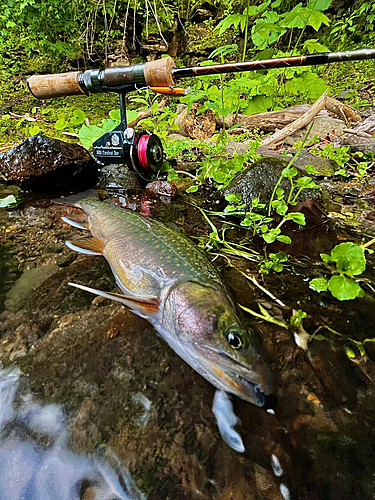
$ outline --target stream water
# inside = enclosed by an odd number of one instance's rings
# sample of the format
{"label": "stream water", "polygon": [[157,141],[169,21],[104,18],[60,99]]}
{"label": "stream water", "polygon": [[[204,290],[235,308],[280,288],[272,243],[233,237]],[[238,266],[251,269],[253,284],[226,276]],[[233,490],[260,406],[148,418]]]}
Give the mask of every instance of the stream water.
{"label": "stream water", "polygon": [[[293,331],[247,316],[246,321],[256,326],[267,357],[275,375],[275,390],[265,409],[233,398],[234,412],[242,422],[237,428],[246,450],[240,454],[228,447],[220,436],[212,410],[214,388],[187,365],[159,338],[148,322],[128,312],[119,305],[68,286],[70,281],[101,289],[113,290],[116,284],[107,264],[103,258],[73,254],[63,243],[80,232],[63,223],[60,216],[70,216],[76,209],[53,205],[47,197],[31,197],[17,209],[0,211],[1,244],[0,256],[0,359],[9,370],[0,372],[0,423],[3,427],[0,446],[0,498],[50,499],[45,492],[23,497],[19,493],[8,494],[7,459],[17,469],[22,485],[26,475],[40,478],[42,464],[56,456],[56,446],[63,443],[50,479],[57,491],[72,491],[73,484],[90,485],[83,478],[103,475],[102,490],[96,489],[88,498],[112,499],[127,498],[113,478],[127,477],[124,469],[113,471],[113,462],[106,465],[91,456],[104,443],[130,473],[140,491],[150,500],[270,500],[307,499],[312,500],[349,498],[354,500],[375,498],[375,435],[374,426],[375,404],[375,344],[364,340],[373,338],[375,298],[367,288],[365,297],[347,302],[339,302],[327,293],[318,294],[309,289],[308,282],[321,268],[320,252],[327,252],[344,236],[325,223],[318,231],[301,233],[292,258],[282,273],[260,277],[256,263],[232,260],[235,268],[227,267],[225,258],[216,261],[238,302],[258,312],[257,301],[275,318],[288,319],[293,308],[308,312],[303,324],[310,340],[307,351],[296,345]],[[176,224],[192,236],[207,234],[207,227],[199,212],[180,197],[170,204],[148,205],[153,216]],[[48,408],[47,430],[29,426],[30,395],[12,411],[18,368],[24,373],[30,390],[45,401],[33,407],[41,417]],[[246,271],[288,307],[282,307],[241,275],[237,269]],[[28,472],[15,466],[24,452],[33,457]],[[372,280],[374,262],[369,260],[365,277]],[[62,404],[69,420],[68,432],[61,408]],[[62,492],[60,497],[54,493],[53,498],[76,498]],[[58,461],[64,461],[64,471],[59,467]],[[82,499],[84,490],[77,490]]]}

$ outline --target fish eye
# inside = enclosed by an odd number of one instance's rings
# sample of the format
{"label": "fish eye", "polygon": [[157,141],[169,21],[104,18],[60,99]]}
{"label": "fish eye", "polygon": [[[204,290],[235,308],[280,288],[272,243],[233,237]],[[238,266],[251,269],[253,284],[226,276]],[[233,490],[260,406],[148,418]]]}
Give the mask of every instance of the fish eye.
{"label": "fish eye", "polygon": [[236,332],[229,332],[227,336],[227,339],[232,348],[237,349],[241,349],[243,345],[243,343],[242,338],[240,334]]}

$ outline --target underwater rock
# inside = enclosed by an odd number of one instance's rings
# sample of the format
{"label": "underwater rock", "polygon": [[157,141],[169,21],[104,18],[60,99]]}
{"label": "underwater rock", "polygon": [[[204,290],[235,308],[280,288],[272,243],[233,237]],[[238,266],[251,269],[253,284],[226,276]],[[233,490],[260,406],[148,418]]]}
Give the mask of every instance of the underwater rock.
{"label": "underwater rock", "polygon": [[96,185],[97,189],[105,190],[112,194],[133,194],[141,190],[141,186],[137,177],[127,166],[123,165],[107,165],[102,168],[100,172],[98,181]]}
{"label": "underwater rock", "polygon": [[93,185],[97,177],[98,165],[88,152],[81,146],[43,136],[36,135],[27,139],[17,146],[0,155],[0,172],[8,182],[16,184],[28,189],[54,191],[61,189],[72,188],[79,190]]}
{"label": "underwater rock", "polygon": [[[266,157],[256,161],[244,171],[238,174],[227,187],[222,192],[224,197],[230,194],[241,194],[242,200],[251,209],[253,199],[258,197],[261,203],[268,203],[272,195],[274,188],[280,177],[283,170],[289,164],[288,160],[272,157]],[[307,189],[302,191],[298,199],[301,201],[309,197],[318,198],[320,195],[319,190],[309,190]],[[278,186],[286,191],[286,197],[290,190],[290,182],[288,178],[283,178]],[[299,172],[299,177],[306,173],[296,167]]]}
{"label": "underwater rock", "polygon": [[[61,405],[54,404],[44,404],[37,402],[30,393],[19,396],[18,387],[21,381],[21,372],[17,367],[0,369],[0,428],[1,432],[0,443],[0,498],[16,500],[76,500],[80,499],[103,500],[145,500],[144,496],[135,486],[128,472],[115,455],[107,451],[103,457],[91,455],[78,455],[68,448],[69,431]],[[21,400],[15,404],[16,398]]]}

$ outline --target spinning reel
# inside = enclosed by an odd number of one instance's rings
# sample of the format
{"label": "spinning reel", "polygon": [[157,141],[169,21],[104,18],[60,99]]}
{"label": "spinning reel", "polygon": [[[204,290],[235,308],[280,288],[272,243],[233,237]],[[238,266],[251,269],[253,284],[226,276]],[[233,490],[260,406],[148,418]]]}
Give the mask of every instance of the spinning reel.
{"label": "spinning reel", "polygon": [[125,94],[120,92],[120,101],[121,123],[113,130],[106,133],[93,143],[93,154],[97,161],[106,165],[111,164],[125,164],[142,178],[148,181],[155,177],[161,169],[164,159],[163,147],[160,138],[154,134],[149,134],[145,131],[137,132],[134,129],[127,126],[125,101]]}

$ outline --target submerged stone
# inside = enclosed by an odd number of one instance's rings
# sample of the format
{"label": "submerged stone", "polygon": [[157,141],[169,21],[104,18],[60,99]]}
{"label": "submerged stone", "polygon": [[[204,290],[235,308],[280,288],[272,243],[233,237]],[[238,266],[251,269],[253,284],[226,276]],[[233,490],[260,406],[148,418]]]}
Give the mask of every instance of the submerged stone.
{"label": "submerged stone", "polygon": [[43,136],[36,135],[27,139],[17,146],[0,155],[0,172],[8,182],[33,190],[42,190],[53,191],[57,189],[66,188],[82,189],[93,184],[97,176],[98,166],[88,151],[81,146]]}
{"label": "submerged stone", "polygon": [[105,190],[112,194],[132,194],[141,191],[141,185],[136,175],[125,165],[114,165],[107,165],[102,168],[100,172],[98,181],[96,185],[97,189]]}

